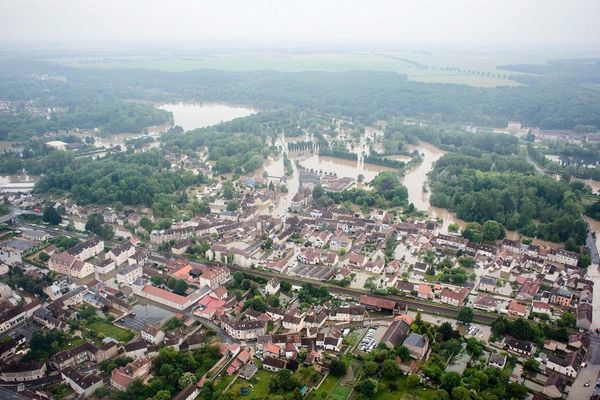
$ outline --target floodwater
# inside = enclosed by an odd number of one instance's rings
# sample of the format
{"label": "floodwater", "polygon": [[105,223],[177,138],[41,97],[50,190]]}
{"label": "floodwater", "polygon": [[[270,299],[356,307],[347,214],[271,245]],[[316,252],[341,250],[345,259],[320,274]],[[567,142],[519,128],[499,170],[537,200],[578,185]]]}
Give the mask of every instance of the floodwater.
{"label": "floodwater", "polygon": [[186,131],[209,126],[254,114],[256,111],[252,109],[239,106],[233,106],[225,104],[215,103],[186,103],[180,102],[161,105],[158,108],[172,112],[174,117],[174,124],[180,126]]}
{"label": "floodwater", "polygon": [[19,183],[34,183],[39,180],[39,176],[23,174],[5,175],[0,175],[0,185],[3,185]]}
{"label": "floodwater", "polygon": [[338,178],[345,177],[350,177],[356,180],[361,173],[367,182],[376,177],[380,172],[389,171],[394,171],[394,169],[365,163],[360,160],[356,161],[342,159],[334,157],[320,156],[317,154],[312,154],[310,155],[299,159],[301,165],[306,169],[331,174],[337,174]]}
{"label": "floodwater", "polygon": [[600,181],[598,181],[590,179],[584,179],[574,178],[573,180],[582,182],[588,185],[592,188],[592,192],[595,194],[600,194]]}

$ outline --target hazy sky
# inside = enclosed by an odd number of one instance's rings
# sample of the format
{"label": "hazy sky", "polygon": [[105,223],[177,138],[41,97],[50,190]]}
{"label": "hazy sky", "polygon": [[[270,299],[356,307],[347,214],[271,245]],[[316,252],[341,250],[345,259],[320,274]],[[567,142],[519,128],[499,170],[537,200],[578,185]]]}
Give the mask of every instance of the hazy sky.
{"label": "hazy sky", "polygon": [[53,45],[88,42],[144,42],[156,45],[181,42],[205,44],[255,44],[268,46],[292,42],[310,44],[327,43],[394,44],[401,45],[431,43],[492,43],[516,46],[537,44],[559,46],[578,44],[595,46],[600,45],[600,0],[436,0],[280,0],[0,0],[0,41],[5,43],[29,42]]}

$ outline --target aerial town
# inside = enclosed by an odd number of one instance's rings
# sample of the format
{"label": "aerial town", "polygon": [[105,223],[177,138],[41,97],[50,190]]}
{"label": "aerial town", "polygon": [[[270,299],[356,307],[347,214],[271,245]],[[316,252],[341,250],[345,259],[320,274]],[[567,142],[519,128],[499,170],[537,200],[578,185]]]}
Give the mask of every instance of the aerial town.
{"label": "aerial town", "polygon": [[61,0],[43,1],[1,0],[0,5],[0,400],[600,400],[600,2],[596,0],[437,0],[317,1]]}

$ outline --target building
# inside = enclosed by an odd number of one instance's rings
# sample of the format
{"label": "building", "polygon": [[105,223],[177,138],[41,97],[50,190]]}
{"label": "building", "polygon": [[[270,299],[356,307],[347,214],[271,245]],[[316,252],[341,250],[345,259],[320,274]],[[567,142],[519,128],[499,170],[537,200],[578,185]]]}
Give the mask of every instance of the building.
{"label": "building", "polygon": [[106,258],[114,261],[117,266],[124,264],[128,259],[134,255],[136,250],[134,245],[129,241],[120,244],[114,247],[106,253]]}
{"label": "building", "polygon": [[127,286],[131,285],[134,281],[143,276],[143,269],[141,265],[137,264],[125,265],[117,274],[116,278],[119,285],[123,285]]}
{"label": "building", "polygon": [[490,296],[478,296],[473,303],[473,307],[474,309],[478,309],[489,312],[495,312],[497,307],[497,303],[496,299]]}
{"label": "building", "polygon": [[286,365],[286,361],[277,358],[269,357],[265,357],[263,361],[263,368],[270,371],[275,372],[277,372],[283,369]]}
{"label": "building", "polygon": [[99,347],[90,342],[85,342],[71,349],[65,350],[55,354],[50,360],[50,364],[57,369],[63,369],[67,367],[78,365],[85,362],[90,362],[99,363],[116,355],[118,351],[117,343],[111,341]]}
{"label": "building", "polygon": [[429,340],[425,335],[421,335],[413,332],[408,335],[402,344],[408,349],[411,356],[412,357],[418,360],[423,359],[426,354],[428,350],[429,344]]}
{"label": "building", "polygon": [[118,390],[125,391],[130,384],[137,378],[142,379],[148,375],[152,366],[151,358],[141,358],[131,362],[123,367],[117,368],[112,371],[110,381],[112,386]]}
{"label": "building", "polygon": [[592,309],[592,305],[588,303],[580,303],[577,308],[577,319],[576,326],[581,329],[590,329],[591,324],[593,316]]}
{"label": "building", "polygon": [[462,306],[469,294],[469,289],[465,288],[462,288],[457,291],[454,291],[448,288],[443,288],[441,295],[441,302],[455,306]]}
{"label": "building", "polygon": [[579,256],[577,253],[560,249],[552,249],[547,256],[547,260],[553,262],[561,263],[567,265],[573,266],[577,266],[579,258]]}
{"label": "building", "polygon": [[0,368],[0,379],[6,382],[26,382],[36,380],[45,377],[47,368],[46,363],[25,363],[21,362],[19,363],[13,363],[1,366]]}
{"label": "building", "polygon": [[400,345],[408,333],[410,329],[410,325],[403,320],[394,320],[390,325],[384,334],[380,342],[383,343],[390,348],[394,348]]}
{"label": "building", "polygon": [[507,358],[507,356],[502,354],[496,353],[495,353],[490,357],[489,364],[490,366],[498,369],[502,370],[506,364]]}
{"label": "building", "polygon": [[277,293],[280,289],[280,281],[275,278],[271,278],[267,283],[265,287],[265,293],[268,295],[273,295]]}
{"label": "building", "polygon": [[361,295],[359,300],[360,304],[364,306],[368,309],[374,309],[380,311],[385,310],[390,311],[394,311],[396,308],[396,302],[392,300],[372,296],[368,295]]}
{"label": "building", "polygon": [[488,276],[484,276],[480,278],[480,279],[478,290],[492,293],[495,292],[496,288],[496,278]]}
{"label": "building", "polygon": [[589,341],[590,339],[588,360],[590,364],[595,365],[600,365],[600,332],[595,330],[590,333]]}
{"label": "building", "polygon": [[34,300],[29,303],[25,305],[21,305],[15,306],[9,309],[0,315],[0,333],[3,333],[9,330],[23,322],[32,317],[35,311],[41,307],[40,301]]}
{"label": "building", "polygon": [[514,299],[512,300],[511,300],[508,306],[507,311],[508,315],[516,316],[526,318],[528,315],[528,309],[527,305],[518,302],[518,301]]}
{"label": "building", "polygon": [[216,267],[203,272],[199,279],[200,286],[207,286],[214,289],[225,284],[231,277],[229,268],[223,267]]}
{"label": "building", "polygon": [[94,391],[103,385],[102,377],[96,373],[83,374],[71,367],[68,367],[61,371],[61,375],[65,381],[74,391],[80,395],[80,398],[86,398],[92,395]]}
{"label": "building", "polygon": [[193,305],[200,299],[210,292],[201,288],[186,296],[182,296],[154,286],[147,284],[143,278],[139,278],[131,284],[133,294],[140,296],[175,309],[179,311],[183,311],[189,308]]}
{"label": "building", "polygon": [[504,342],[507,349],[513,352],[526,356],[530,356],[533,352],[533,346],[531,342],[516,339],[511,337],[507,337]]}
{"label": "building", "polygon": [[583,361],[583,356],[580,351],[575,351],[563,355],[551,354],[548,358],[546,366],[547,371],[548,369],[571,378],[575,378],[577,375],[582,365]]}
{"label": "building", "polygon": [[259,320],[245,321],[234,319],[225,318],[221,325],[228,334],[234,338],[240,340],[252,340],[266,333],[266,325],[265,321]]}
{"label": "building", "polygon": [[85,241],[79,243],[71,248],[67,250],[67,253],[73,257],[77,258],[84,261],[96,256],[101,253],[104,249],[104,242],[101,238],[97,236],[93,236]]}
{"label": "building", "polygon": [[163,330],[156,326],[148,324],[145,324],[141,332],[141,338],[155,345],[157,345],[163,341],[165,334]]}

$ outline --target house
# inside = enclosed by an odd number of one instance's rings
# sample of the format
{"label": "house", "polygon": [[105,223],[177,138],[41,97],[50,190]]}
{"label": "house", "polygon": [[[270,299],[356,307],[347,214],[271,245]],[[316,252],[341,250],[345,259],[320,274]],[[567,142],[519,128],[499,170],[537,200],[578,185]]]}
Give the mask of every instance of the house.
{"label": "house", "polygon": [[365,310],[362,306],[350,306],[346,307],[338,307],[330,311],[329,319],[334,321],[351,322],[359,322],[364,320]]}
{"label": "house", "polygon": [[380,342],[383,343],[387,346],[392,349],[400,345],[408,333],[410,329],[410,325],[403,320],[394,320],[390,325],[384,334]]}
{"label": "house", "polygon": [[420,262],[416,262],[412,267],[412,272],[415,274],[423,276],[426,275],[427,271],[429,268],[427,264]]}
{"label": "house", "polygon": [[402,293],[411,294],[414,290],[414,284],[410,282],[406,281],[398,281],[396,286],[399,292]]}
{"label": "house", "polygon": [[365,256],[352,252],[349,254],[348,261],[348,266],[353,267],[351,268],[361,269],[363,268],[367,260]]}
{"label": "house", "polygon": [[221,325],[228,334],[234,338],[240,340],[249,340],[256,339],[257,337],[266,333],[266,325],[265,321],[259,320],[247,321],[225,318]]}
{"label": "house", "polygon": [[496,299],[490,296],[478,296],[473,303],[473,308],[475,309],[479,309],[485,311],[492,312],[496,311],[497,303]]}
{"label": "house", "polygon": [[118,390],[125,391],[130,384],[132,383],[134,379],[143,379],[148,375],[151,369],[152,365],[151,359],[146,357],[135,360],[125,366],[114,369],[111,374],[110,384]]}
{"label": "house", "polygon": [[591,325],[593,313],[592,312],[592,305],[588,303],[580,303],[577,308],[577,315],[576,313],[577,319],[576,326],[581,329],[589,329]]}
{"label": "house", "polygon": [[435,297],[434,296],[432,289],[430,285],[426,283],[420,283],[417,290],[417,295],[418,297],[424,299],[431,300]]}
{"label": "house", "polygon": [[528,309],[527,305],[520,303],[515,299],[511,300],[508,306],[507,311],[509,315],[517,316],[525,318],[528,314]]}
{"label": "house", "polygon": [[421,335],[413,332],[408,335],[402,344],[409,350],[410,356],[418,360],[423,359],[428,350],[429,344],[429,339],[425,335]]}
{"label": "house", "polygon": [[573,298],[573,294],[570,290],[563,286],[559,288],[554,292],[552,293],[551,298],[551,302],[560,306],[569,307]]}
{"label": "house", "polygon": [[275,372],[277,372],[286,367],[286,362],[287,361],[276,358],[270,357],[265,357],[263,361],[263,368],[270,371]]}
{"label": "house", "polygon": [[532,301],[531,311],[534,313],[539,314],[544,314],[550,316],[552,315],[551,308],[551,306],[547,303],[539,301]]}
{"label": "house", "polygon": [[576,351],[562,355],[557,355],[556,353],[549,355],[546,366],[546,370],[551,370],[571,378],[575,378],[577,375],[582,365],[583,361],[583,356],[580,351]]}
{"label": "house", "polygon": [[33,316],[36,310],[42,306],[38,300],[34,300],[27,304],[15,306],[10,308],[6,311],[0,315],[0,333],[3,333],[25,321]]}
{"label": "house", "polygon": [[156,326],[148,324],[144,324],[144,326],[141,331],[141,338],[155,345],[157,345],[163,341],[165,334],[163,330]]}
{"label": "house", "polygon": [[50,364],[57,369],[63,369],[70,366],[74,366],[86,362],[90,362],[99,363],[116,355],[118,351],[118,345],[114,342],[108,342],[99,347],[90,342],[86,341],[80,345],[73,348],[56,353],[50,360]]}
{"label": "house", "polygon": [[495,292],[496,288],[496,278],[488,276],[482,276],[479,281],[478,290],[492,293]]}
{"label": "house", "polygon": [[280,281],[275,278],[271,278],[267,283],[265,287],[265,293],[268,295],[273,295],[277,293],[280,289]]}
{"label": "house", "polygon": [[73,257],[77,258],[84,261],[89,259],[101,253],[104,249],[104,242],[101,238],[97,236],[93,236],[85,241],[81,242],[67,250],[67,253]]}
{"label": "house", "polygon": [[295,332],[299,332],[304,326],[304,319],[303,317],[299,317],[295,315],[291,315],[287,314],[289,315],[285,315],[282,321],[282,327],[285,329]]}
{"label": "house", "polygon": [[263,350],[263,356],[266,357],[279,358],[281,354],[281,348],[277,345],[272,343],[268,343],[264,345]]}
{"label": "house", "polygon": [[552,249],[547,256],[548,261],[561,263],[567,265],[573,266],[577,266],[579,258],[579,256],[577,253],[560,249]]}
{"label": "house", "polygon": [[558,374],[551,374],[546,381],[544,385],[542,393],[549,398],[554,399],[558,399],[563,398],[567,390],[567,382],[566,378]]}
{"label": "house", "polygon": [[199,389],[196,383],[194,383],[187,386],[183,389],[175,396],[174,396],[172,400],[192,400],[196,399],[199,393]]}
{"label": "house", "polygon": [[103,385],[102,377],[96,373],[83,374],[71,367],[67,367],[66,369],[61,370],[61,375],[67,384],[77,393],[78,393],[80,398],[86,398],[92,395],[94,391]]}
{"label": "house", "polygon": [[465,288],[462,288],[457,291],[454,291],[448,288],[443,288],[441,295],[441,302],[455,306],[462,306],[469,294],[469,289]]}
{"label": "house", "polygon": [[507,356],[502,354],[496,353],[495,353],[490,357],[489,364],[490,366],[501,370],[503,369],[505,365],[507,360]]}
{"label": "house", "polygon": [[378,260],[376,261],[367,261],[364,266],[365,270],[372,273],[377,274],[381,274],[383,271],[385,267],[385,262],[382,260]]}
{"label": "house", "polygon": [[46,363],[40,363],[34,362],[30,363],[21,362],[15,363],[6,364],[0,367],[0,379],[6,382],[25,382],[37,380],[45,377],[47,368]]}
{"label": "house", "polygon": [[135,254],[136,249],[134,245],[129,241],[127,241],[118,245],[117,245],[107,252],[105,258],[108,259],[113,260],[118,267],[128,261],[127,260]]}
{"label": "house", "polygon": [[533,352],[533,346],[531,342],[521,340],[510,337],[506,337],[504,343],[505,347],[509,350],[516,353],[527,356],[531,356]]}
{"label": "house", "polygon": [[141,265],[137,264],[130,264],[132,265],[127,265],[122,268],[118,272],[116,276],[117,282],[121,285],[130,286],[134,281],[143,276],[143,269]]}
{"label": "house", "polygon": [[199,279],[200,286],[207,286],[213,289],[217,287],[225,284],[231,277],[229,268],[223,267],[215,267],[203,272]]}

